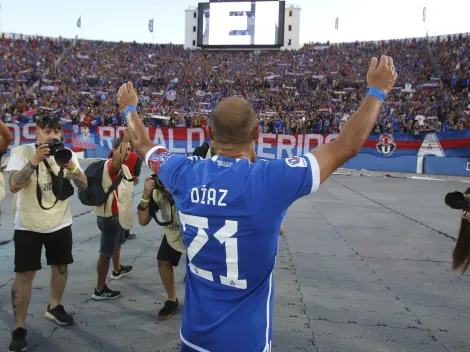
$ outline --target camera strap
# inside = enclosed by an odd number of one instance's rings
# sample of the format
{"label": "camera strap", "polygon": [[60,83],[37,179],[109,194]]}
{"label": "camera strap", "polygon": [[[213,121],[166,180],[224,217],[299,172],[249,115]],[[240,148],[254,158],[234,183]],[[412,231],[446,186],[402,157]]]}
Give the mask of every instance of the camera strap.
{"label": "camera strap", "polygon": [[[54,183],[54,179],[57,178],[57,182],[58,186],[60,186],[58,191],[62,193],[62,188],[64,176],[64,172],[63,168],[60,168],[59,175],[57,176],[53,173],[47,161],[48,160],[44,160],[44,163],[50,175],[51,175],[52,183]],[[39,184],[39,166],[36,170],[37,181],[36,190],[37,197],[39,205],[43,210],[47,210],[52,209],[58,202],[59,200],[56,196],[56,199],[54,203],[51,207],[47,208],[44,207],[42,201],[42,192],[41,188]]]}
{"label": "camera strap", "polygon": [[[150,211],[150,214],[157,224],[163,227],[169,226],[170,225],[174,222],[173,209],[174,204],[175,204],[173,199],[171,199],[170,201],[169,199],[170,207],[170,221],[164,221],[160,222],[157,216],[158,209],[158,207],[156,211]],[[153,199],[153,197],[151,197],[151,202],[155,202]]]}

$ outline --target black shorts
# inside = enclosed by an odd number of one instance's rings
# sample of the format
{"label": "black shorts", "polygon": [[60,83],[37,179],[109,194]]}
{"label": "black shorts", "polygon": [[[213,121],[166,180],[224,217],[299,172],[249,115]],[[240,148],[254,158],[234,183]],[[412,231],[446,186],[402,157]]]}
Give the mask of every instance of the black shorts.
{"label": "black shorts", "polygon": [[73,263],[72,248],[72,236],[71,225],[51,233],[39,233],[31,231],[15,230],[14,235],[15,257],[14,261],[15,267],[15,272],[37,271],[42,269],[41,263],[42,247],[45,246],[45,254],[47,261],[47,265],[67,265]]}
{"label": "black shorts", "polygon": [[157,256],[157,260],[166,261],[171,263],[173,267],[177,267],[179,263],[182,253],[176,250],[169,245],[167,241],[166,235],[165,235],[162,240]]}

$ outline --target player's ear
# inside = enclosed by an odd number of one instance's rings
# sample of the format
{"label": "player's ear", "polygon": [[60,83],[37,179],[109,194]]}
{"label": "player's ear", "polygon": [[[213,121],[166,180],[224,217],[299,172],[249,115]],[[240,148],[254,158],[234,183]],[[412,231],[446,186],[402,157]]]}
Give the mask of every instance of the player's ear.
{"label": "player's ear", "polygon": [[206,132],[208,135],[210,139],[210,140],[214,140],[211,128],[210,126],[206,126]]}
{"label": "player's ear", "polygon": [[257,125],[256,126],[253,130],[253,134],[252,132],[253,137],[253,141],[257,142],[256,141],[258,140],[260,132],[260,127],[261,126]]}

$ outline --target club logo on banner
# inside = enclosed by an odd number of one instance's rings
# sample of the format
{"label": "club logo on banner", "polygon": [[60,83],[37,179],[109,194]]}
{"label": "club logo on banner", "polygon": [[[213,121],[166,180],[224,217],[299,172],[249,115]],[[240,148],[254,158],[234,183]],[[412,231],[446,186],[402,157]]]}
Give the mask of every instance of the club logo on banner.
{"label": "club logo on banner", "polygon": [[176,98],[177,94],[175,90],[171,90],[169,91],[168,91],[167,95],[167,99],[170,101],[174,101]]}
{"label": "club logo on banner", "polygon": [[379,153],[383,155],[388,156],[392,155],[393,153],[396,149],[396,144],[394,143],[393,136],[389,134],[381,134],[379,138],[379,142],[377,143],[376,148]]}

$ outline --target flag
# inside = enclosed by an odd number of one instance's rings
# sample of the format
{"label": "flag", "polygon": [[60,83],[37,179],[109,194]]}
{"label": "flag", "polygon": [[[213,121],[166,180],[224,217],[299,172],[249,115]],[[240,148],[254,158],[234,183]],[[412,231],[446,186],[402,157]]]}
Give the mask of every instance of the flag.
{"label": "flag", "polygon": [[77,27],[80,28],[81,28],[81,15],[77,21]]}
{"label": "flag", "polygon": [[169,82],[165,88],[165,89],[162,95],[162,99],[163,101],[166,97],[167,99],[167,95],[171,88],[173,88],[178,82],[178,78],[174,78]]}
{"label": "flag", "polygon": [[148,28],[151,33],[153,33],[153,24],[154,20],[152,18],[150,21],[149,19]]}
{"label": "flag", "polygon": [[335,21],[335,29],[338,30],[339,28],[339,17],[337,17]]}
{"label": "flag", "polygon": [[423,22],[425,22],[426,18],[426,7],[424,7],[423,10]]}

